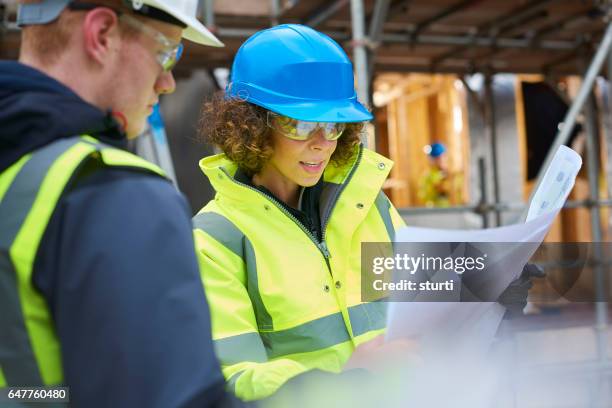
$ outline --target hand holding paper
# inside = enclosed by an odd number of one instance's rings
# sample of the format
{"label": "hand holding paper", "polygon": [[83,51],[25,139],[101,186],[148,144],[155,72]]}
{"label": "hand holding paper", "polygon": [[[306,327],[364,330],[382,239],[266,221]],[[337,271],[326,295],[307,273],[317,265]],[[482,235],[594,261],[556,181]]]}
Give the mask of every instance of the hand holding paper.
{"label": "hand holding paper", "polygon": [[[556,216],[565,202],[573,186],[582,162],[579,154],[562,145],[558,150],[542,181],[538,186],[528,209],[525,223],[480,230],[453,230],[407,227],[399,231],[396,241],[406,243],[426,243],[443,242],[470,243],[484,253],[488,254],[487,262],[491,267],[482,272],[471,275],[472,284],[486,289],[487,293],[500,295],[520,274],[522,270],[544,238]],[[504,313],[504,308],[495,303],[481,303],[435,302],[437,293],[421,292],[415,295],[413,302],[391,302],[388,313],[387,339],[418,336],[430,344],[436,344],[438,340],[452,338],[454,344],[463,344],[474,350],[486,350],[492,341]],[[430,278],[434,280],[438,277],[434,275]],[[508,243],[502,245],[496,243]]]}

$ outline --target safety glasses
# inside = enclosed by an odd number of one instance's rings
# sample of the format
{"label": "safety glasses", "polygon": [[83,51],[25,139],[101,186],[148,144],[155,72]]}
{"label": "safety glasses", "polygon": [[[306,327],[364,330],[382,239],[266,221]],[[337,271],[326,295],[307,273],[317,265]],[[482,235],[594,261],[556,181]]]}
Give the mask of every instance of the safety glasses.
{"label": "safety glasses", "polygon": [[98,4],[78,1],[69,2],[68,8],[74,11],[89,11],[99,7],[104,7],[109,8],[114,11],[122,22],[140,31],[154,40],[161,46],[160,50],[156,52],[156,59],[162,68],[164,72],[170,72],[179,61],[183,53],[183,44],[179,42],[178,44],[171,41],[162,33],[150,27],[139,20],[119,10]]}
{"label": "safety glasses", "polygon": [[165,73],[171,71],[181,58],[183,51],[183,43],[174,43],[168,39],[165,35],[141,22],[141,21],[124,13],[118,16],[120,20],[126,24],[142,32],[155,40],[162,48],[156,53],[156,58]]}
{"label": "safety glasses", "polygon": [[322,130],[326,139],[330,141],[338,140],[347,126],[343,123],[323,122],[314,122],[299,120],[280,115],[269,110],[267,113],[267,125],[280,133],[284,136],[293,140],[303,141],[307,140],[318,131]]}

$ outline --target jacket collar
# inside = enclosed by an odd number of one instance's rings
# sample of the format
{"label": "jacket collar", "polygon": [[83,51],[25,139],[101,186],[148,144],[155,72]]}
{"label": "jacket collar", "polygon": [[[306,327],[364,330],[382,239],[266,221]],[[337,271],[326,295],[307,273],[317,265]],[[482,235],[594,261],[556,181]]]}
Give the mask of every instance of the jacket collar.
{"label": "jacket collar", "polygon": [[70,89],[61,83],[40,71],[26,65],[11,61],[0,61],[0,134],[0,172],[16,162],[20,157],[56,140],[84,134],[88,134],[103,142],[121,148],[125,148],[127,139],[117,123],[109,114],[86,102]]}
{"label": "jacket collar", "polygon": [[[393,165],[392,161],[379,154],[360,145],[354,159],[350,164],[338,167],[329,164],[324,173],[324,179],[325,185],[321,205],[322,218],[328,215],[335,203],[335,199],[340,193],[359,198],[361,204],[371,206],[376,198]],[[236,202],[241,202],[249,205],[263,199],[263,195],[258,191],[238,182],[234,178],[238,166],[223,154],[219,154],[203,158],[199,163],[200,167],[211,183],[216,192],[221,196]]]}

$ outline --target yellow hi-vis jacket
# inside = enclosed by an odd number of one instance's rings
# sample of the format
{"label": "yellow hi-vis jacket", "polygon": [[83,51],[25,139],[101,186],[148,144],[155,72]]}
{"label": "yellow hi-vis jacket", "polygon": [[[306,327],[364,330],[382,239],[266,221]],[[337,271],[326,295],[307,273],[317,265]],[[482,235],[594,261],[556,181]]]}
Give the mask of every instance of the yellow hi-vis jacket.
{"label": "yellow hi-vis jacket", "polygon": [[361,242],[388,242],[393,240],[396,228],[403,225],[403,220],[380,189],[391,168],[393,162],[361,146],[352,165],[339,168],[330,165],[325,171],[320,205],[324,239],[321,243],[282,206],[256,189],[236,181],[233,177],[238,167],[223,154],[201,159],[200,165],[217,192],[215,199],[208,203],[194,219],[196,250],[211,312],[215,348],[230,389],[242,400],[260,399],[271,395],[290,378],[312,369],[339,373],[356,346],[382,333],[385,326],[386,302],[361,303]]}
{"label": "yellow hi-vis jacket", "polygon": [[86,162],[97,161],[101,167],[116,167],[165,177],[157,166],[127,152],[104,144],[89,136],[85,135],[57,140],[22,157],[0,174],[0,286],[4,286],[0,292],[0,392],[6,392],[6,387],[41,386],[56,386],[64,383],[60,346],[56,333],[51,312],[45,300],[32,282],[33,269],[38,249],[53,213],[67,188]]}

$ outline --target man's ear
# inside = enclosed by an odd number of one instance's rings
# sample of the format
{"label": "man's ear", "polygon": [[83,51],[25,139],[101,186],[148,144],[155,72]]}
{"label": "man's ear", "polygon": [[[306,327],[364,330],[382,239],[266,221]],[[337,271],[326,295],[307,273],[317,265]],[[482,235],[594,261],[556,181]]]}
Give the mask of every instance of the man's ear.
{"label": "man's ear", "polygon": [[120,40],[120,34],[119,21],[116,13],[108,8],[100,7],[87,12],[82,26],[83,32],[85,50],[86,54],[96,62],[102,65],[108,60],[108,56],[117,49],[117,45]]}

